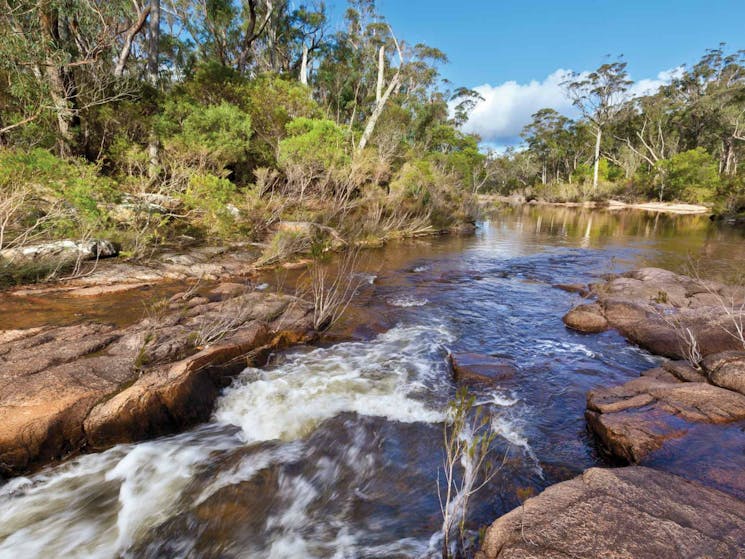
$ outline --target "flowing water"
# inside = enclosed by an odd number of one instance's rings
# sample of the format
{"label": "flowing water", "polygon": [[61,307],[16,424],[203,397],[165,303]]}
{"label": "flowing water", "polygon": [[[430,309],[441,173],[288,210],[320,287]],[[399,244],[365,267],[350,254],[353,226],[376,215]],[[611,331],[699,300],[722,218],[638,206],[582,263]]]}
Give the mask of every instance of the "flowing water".
{"label": "flowing water", "polygon": [[552,483],[573,477],[589,466],[603,465],[584,426],[585,393],[594,386],[624,382],[658,361],[611,332],[589,337],[565,329],[560,318],[579,298],[551,285],[592,280],[605,273],[649,264],[681,269],[689,257],[700,258],[707,273],[723,272],[728,262],[745,256],[743,237],[736,231],[718,228],[699,216],[668,217],[634,212],[615,213],[528,207],[505,211],[484,222],[474,236],[406,241],[364,255],[365,288],[334,336],[345,341],[314,348],[300,348],[277,355],[266,369],[246,369],[218,401],[212,421],[185,433],[84,456],[26,478],[11,479],[0,487],[0,558],[69,557],[212,557],[216,558],[385,557],[424,557],[436,552],[442,520],[436,486],[442,463],[442,423],[447,404],[457,393],[445,360],[449,351],[486,353],[513,362],[518,374],[495,388],[479,392],[477,403],[490,413],[501,470],[472,502],[468,526],[476,530]]}

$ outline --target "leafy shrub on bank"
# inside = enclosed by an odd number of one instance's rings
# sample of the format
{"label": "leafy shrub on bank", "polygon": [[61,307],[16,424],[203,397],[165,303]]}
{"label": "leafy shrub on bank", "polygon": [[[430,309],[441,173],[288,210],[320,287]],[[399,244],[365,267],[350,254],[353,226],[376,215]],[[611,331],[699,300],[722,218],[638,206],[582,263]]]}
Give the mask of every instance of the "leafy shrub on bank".
{"label": "leafy shrub on bank", "polygon": [[0,150],[0,195],[7,196],[11,189],[20,189],[24,191],[24,204],[18,216],[20,227],[40,218],[55,208],[55,215],[45,222],[45,228],[50,236],[74,235],[83,229],[95,229],[105,226],[107,221],[106,204],[118,201],[119,194],[111,180],[100,175],[98,167],[79,159],[62,160],[43,149],[38,148],[28,151]]}
{"label": "leafy shrub on bank", "polygon": [[160,126],[168,156],[172,157],[179,161],[200,168],[209,168],[219,170],[236,165],[246,160],[252,132],[250,115],[235,105],[225,102],[210,106],[201,106],[185,101],[173,101],[167,104]]}
{"label": "leafy shrub on bank", "polygon": [[309,172],[319,173],[350,164],[350,157],[345,149],[346,141],[346,134],[344,130],[331,120],[300,117],[293,120],[286,125],[288,137],[279,142],[279,162],[285,168],[295,165],[301,166]]}
{"label": "leafy shrub on bank", "polygon": [[659,190],[659,198],[663,201],[677,200],[692,203],[705,203],[711,201],[720,186],[720,179],[716,160],[703,148],[699,148],[679,153],[666,160],[658,162],[658,167],[661,175],[658,179],[660,185]]}
{"label": "leafy shrub on bank", "polygon": [[229,236],[235,226],[238,215],[238,210],[234,203],[236,199],[237,188],[232,182],[225,178],[205,173],[194,173],[189,179],[187,188],[182,198],[185,206],[190,213],[189,221],[206,232],[223,236]]}

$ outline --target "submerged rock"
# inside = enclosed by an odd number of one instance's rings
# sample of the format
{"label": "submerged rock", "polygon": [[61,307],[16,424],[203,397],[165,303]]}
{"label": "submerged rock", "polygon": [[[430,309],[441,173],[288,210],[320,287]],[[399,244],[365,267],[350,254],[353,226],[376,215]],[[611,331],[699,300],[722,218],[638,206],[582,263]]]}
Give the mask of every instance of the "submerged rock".
{"label": "submerged rock", "polygon": [[235,287],[216,288],[216,303],[198,296],[186,301],[166,303],[150,311],[149,317],[130,327],[118,329],[112,326],[92,323],[53,328],[0,332],[0,340],[4,340],[0,353],[0,475],[15,475],[85,449],[101,450],[117,443],[129,442],[176,431],[208,418],[219,391],[233,375],[252,363],[261,361],[272,348],[309,339],[312,321],[310,305],[296,298],[256,292],[228,297]]}
{"label": "submerged rock", "polygon": [[556,284],[552,287],[571,293],[576,293],[582,297],[586,297],[590,295],[590,291],[587,285],[579,283],[573,283],[569,284]]}
{"label": "submerged rock", "polygon": [[[745,420],[745,395],[710,383],[701,373],[684,363],[671,363],[644,373],[638,378],[616,387],[594,389],[588,393],[586,417],[589,427],[597,437],[603,449],[616,458],[629,463],[637,463],[672,439],[684,438],[694,423],[722,424]],[[719,363],[713,356],[710,362]]]}
{"label": "submerged rock", "polygon": [[495,385],[502,381],[510,379],[514,376],[516,370],[514,366],[506,360],[493,357],[493,356],[474,353],[458,353],[449,355],[449,361],[452,368],[454,380],[459,384],[474,385]]}
{"label": "submerged rock", "polygon": [[745,502],[727,494],[661,471],[637,466],[617,469],[591,468],[578,477],[552,486],[494,522],[486,532],[478,559],[579,558],[651,559],[708,557],[727,558],[742,558],[745,547]]}

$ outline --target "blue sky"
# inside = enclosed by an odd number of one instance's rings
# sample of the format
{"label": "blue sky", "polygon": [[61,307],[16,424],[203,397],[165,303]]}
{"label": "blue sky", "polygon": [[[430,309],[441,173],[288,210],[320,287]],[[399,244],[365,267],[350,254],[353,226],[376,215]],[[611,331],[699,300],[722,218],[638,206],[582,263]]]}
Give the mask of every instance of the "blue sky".
{"label": "blue sky", "polygon": [[[441,49],[449,56],[450,63],[442,68],[443,75],[458,85],[477,87],[488,100],[474,115],[469,126],[491,144],[497,146],[516,142],[516,132],[541,103],[565,112],[572,111],[560,97],[560,69],[580,71],[591,70],[603,63],[605,55],[624,55],[632,78],[652,87],[667,76],[659,74],[685,63],[695,63],[706,50],[725,41],[731,49],[745,49],[745,0],[459,0],[378,0],[379,11],[385,15],[396,33],[410,43],[423,42]],[[344,5],[343,0],[332,0],[332,10],[340,13]]]}

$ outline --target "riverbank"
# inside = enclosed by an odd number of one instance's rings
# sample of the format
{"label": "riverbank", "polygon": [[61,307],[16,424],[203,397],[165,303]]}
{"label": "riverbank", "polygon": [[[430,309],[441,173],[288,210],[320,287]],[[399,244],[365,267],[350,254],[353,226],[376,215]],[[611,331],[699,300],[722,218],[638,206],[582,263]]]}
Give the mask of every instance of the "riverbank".
{"label": "riverbank", "polygon": [[527,204],[539,206],[548,206],[604,210],[641,210],[651,212],[681,215],[711,214],[711,208],[703,205],[671,202],[664,202],[652,201],[636,203],[630,203],[613,199],[600,201],[564,202],[559,202],[543,200],[528,200],[515,196],[487,195],[479,195],[478,199],[481,204],[486,206],[503,205],[516,205]]}
{"label": "riverbank", "polygon": [[[274,269],[301,274],[313,264],[303,244],[266,262],[266,246],[245,243],[219,247],[197,247],[177,252],[165,252],[144,262],[126,262],[113,258],[99,261],[89,273],[55,282],[15,287],[5,292],[0,308],[7,316],[0,331],[0,340],[5,346],[0,359],[3,366],[0,381],[8,388],[0,398],[0,475],[17,475],[85,451],[99,451],[116,444],[146,439],[184,429],[208,418],[217,395],[235,374],[251,364],[257,365],[272,350],[316,339],[318,315],[330,309],[314,309],[313,301],[267,292],[257,279]],[[283,223],[277,231],[302,232],[309,236],[316,234],[312,223]],[[412,236],[446,234],[450,231],[423,230]],[[31,387],[18,382],[31,374],[35,380]],[[334,231],[324,228],[325,235],[342,242]],[[456,227],[453,233],[472,233],[470,228]],[[383,241],[365,247],[379,249]],[[339,277],[333,282],[352,281]]]}

